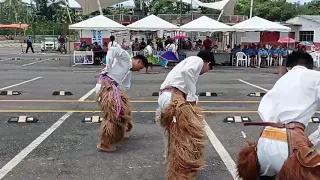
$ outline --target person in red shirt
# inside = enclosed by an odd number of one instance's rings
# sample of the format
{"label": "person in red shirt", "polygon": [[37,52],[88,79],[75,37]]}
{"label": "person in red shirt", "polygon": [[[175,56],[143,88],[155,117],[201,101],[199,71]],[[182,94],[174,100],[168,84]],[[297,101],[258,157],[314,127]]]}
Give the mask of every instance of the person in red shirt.
{"label": "person in red shirt", "polygon": [[207,35],[206,40],[203,41],[203,45],[206,50],[211,50],[212,45],[212,41],[209,39],[209,35],[208,37]]}

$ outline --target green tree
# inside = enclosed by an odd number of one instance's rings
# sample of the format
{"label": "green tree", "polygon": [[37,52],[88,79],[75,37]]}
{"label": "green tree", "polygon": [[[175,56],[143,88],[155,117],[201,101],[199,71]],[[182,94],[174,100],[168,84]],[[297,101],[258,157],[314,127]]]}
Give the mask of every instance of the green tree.
{"label": "green tree", "polygon": [[299,12],[299,14],[310,15],[320,15],[320,1],[311,1],[311,2],[303,6],[301,6],[298,8]]}
{"label": "green tree", "polygon": [[[255,0],[253,4],[253,16],[259,16],[259,17],[267,19],[271,21],[285,21],[297,15],[297,9],[294,4],[289,3],[284,0],[275,0],[271,1],[263,0]],[[235,10],[235,14],[241,15],[245,15],[249,16],[250,10],[250,0],[239,0],[236,5]]]}

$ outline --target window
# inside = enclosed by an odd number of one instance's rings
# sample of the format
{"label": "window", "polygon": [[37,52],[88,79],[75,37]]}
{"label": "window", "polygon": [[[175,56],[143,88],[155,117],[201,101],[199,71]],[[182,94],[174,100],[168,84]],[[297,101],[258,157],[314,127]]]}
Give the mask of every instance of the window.
{"label": "window", "polygon": [[299,41],[312,41],[313,43],[314,37],[314,31],[299,31]]}

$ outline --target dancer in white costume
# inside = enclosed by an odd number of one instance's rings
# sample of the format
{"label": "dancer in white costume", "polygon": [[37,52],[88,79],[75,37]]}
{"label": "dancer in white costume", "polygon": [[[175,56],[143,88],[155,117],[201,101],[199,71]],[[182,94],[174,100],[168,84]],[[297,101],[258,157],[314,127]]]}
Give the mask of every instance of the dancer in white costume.
{"label": "dancer in white costume", "polygon": [[109,152],[115,150],[114,144],[118,143],[128,136],[128,133],[132,130],[133,126],[131,120],[131,107],[127,96],[124,91],[130,88],[131,84],[131,71],[138,71],[148,66],[148,62],[146,58],[142,55],[138,55],[132,58],[130,56],[127,52],[119,47],[111,47],[107,53],[108,61],[105,68],[101,73],[98,81],[96,85],[97,100],[100,106],[103,113],[103,119],[101,124],[100,137],[100,141],[97,147],[100,150]]}
{"label": "dancer in white costume", "polygon": [[257,143],[250,142],[240,151],[238,159],[238,172],[240,177],[244,180],[254,180],[259,179],[272,180],[276,179],[283,180],[320,180],[320,155],[316,145],[320,141],[319,136],[319,129],[310,136],[311,142],[304,133],[310,119],[320,105],[320,72],[313,70],[313,59],[308,53],[301,51],[296,51],[289,55],[286,66],[289,71],[277,81],[273,88],[263,97],[260,103],[258,111],[263,122],[244,123],[250,125],[265,126]]}
{"label": "dancer in white costume", "polygon": [[196,56],[192,56],[187,58],[174,67],[169,73],[160,88],[160,94],[158,99],[159,107],[156,114],[156,122],[161,125],[164,130],[165,138],[165,153],[164,155],[167,161],[166,180],[194,180],[198,175],[200,170],[204,165],[204,139],[205,135],[202,112],[201,108],[197,106],[198,98],[196,95],[196,84],[200,75],[201,75],[208,71],[210,67],[210,63],[214,56],[212,52],[208,51],[202,51]]}

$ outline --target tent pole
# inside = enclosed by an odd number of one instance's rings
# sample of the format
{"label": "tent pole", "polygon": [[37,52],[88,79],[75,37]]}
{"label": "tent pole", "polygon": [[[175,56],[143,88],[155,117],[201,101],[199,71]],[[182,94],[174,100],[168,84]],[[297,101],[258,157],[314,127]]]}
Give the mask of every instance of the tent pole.
{"label": "tent pole", "polygon": [[222,16],[224,12],[224,9],[222,9],[217,20],[218,21],[220,21],[220,19]]}
{"label": "tent pole", "polygon": [[99,6],[100,15],[103,15],[102,6],[101,8],[100,0],[97,0],[98,8]]}

